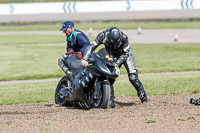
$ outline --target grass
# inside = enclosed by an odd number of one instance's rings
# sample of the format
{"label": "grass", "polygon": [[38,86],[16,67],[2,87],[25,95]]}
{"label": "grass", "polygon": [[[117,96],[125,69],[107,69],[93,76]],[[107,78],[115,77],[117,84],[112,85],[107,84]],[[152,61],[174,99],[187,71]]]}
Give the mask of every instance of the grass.
{"label": "grass", "polygon": [[[199,83],[200,75],[198,74],[180,74],[178,75],[139,75],[148,95],[162,95],[167,94],[188,93],[200,93],[200,81]],[[7,85],[1,85],[0,88],[0,105],[7,104],[13,104],[30,103],[34,103],[45,102],[54,100],[54,95],[56,87],[58,82],[52,81],[54,82],[50,82],[28,83],[23,84]],[[136,96],[136,91],[128,80],[128,77],[120,76],[117,80],[115,84],[115,95],[118,96]]]}
{"label": "grass", "polygon": [[[56,43],[66,43],[66,37],[63,35],[40,35],[35,34],[31,35],[0,35],[0,45],[7,44],[5,45],[16,44],[39,44]],[[94,40],[96,38],[92,36],[88,36],[90,40]]]}
{"label": "grass", "polygon": [[46,78],[55,77],[59,77],[63,74],[57,64],[57,60],[62,57],[62,54],[66,52],[66,50],[65,46],[46,47],[38,46],[22,46],[16,45],[12,46],[2,45],[4,46],[0,46],[0,57],[1,55],[0,62],[1,62],[0,71],[1,75],[0,76],[0,80],[14,80],[35,79]]}
{"label": "grass", "polygon": [[14,104],[29,103],[33,103],[46,102],[54,99],[55,88],[56,86],[56,82],[45,82],[41,83],[32,83],[12,85],[8,85],[0,86],[0,97],[1,97],[0,101],[0,105],[3,104]]}
{"label": "grass", "polygon": [[62,23],[58,24],[44,24],[43,26],[43,24],[27,25],[0,25],[0,31],[33,31],[48,30],[59,30],[61,28],[62,24]]}
{"label": "grass", "polygon": [[163,45],[161,44],[141,45],[137,44],[139,45],[131,45],[132,50],[136,61],[137,66],[142,73],[157,72],[166,72],[185,71],[200,70],[199,64],[200,62],[200,55],[199,57],[200,45],[198,44],[181,44],[177,45],[169,44]]}
{"label": "grass", "polygon": [[[66,52],[66,46],[36,46],[6,45],[0,45],[0,63],[1,61],[0,70],[0,81],[13,80],[37,79],[48,78],[55,78],[60,77],[64,74],[58,66],[57,63],[57,59],[62,58],[62,54]],[[200,70],[200,58],[199,54],[200,48],[200,44],[183,44],[177,45],[169,44],[165,45],[161,44],[136,44],[131,46],[139,73],[165,72],[186,71],[191,71]],[[126,74],[126,70],[123,66],[121,69],[121,74]]]}
{"label": "grass", "polygon": [[[198,74],[182,74],[164,75],[140,75],[139,73],[139,77],[144,86],[146,91],[148,95],[161,95],[170,94],[189,93],[200,93],[200,81],[199,83],[200,75]],[[128,79],[128,76],[124,76],[126,77],[122,77],[118,78],[115,84],[115,93],[116,95],[125,96],[136,96],[136,91],[131,84]]]}
{"label": "grass", "polygon": [[35,44],[50,43],[64,43],[66,38],[64,37],[66,36],[56,35],[37,35],[33,34],[35,35],[0,35],[0,45],[5,44]]}
{"label": "grass", "polygon": [[[142,26],[142,29],[200,29],[200,22],[145,22],[147,23],[143,22],[100,22],[80,23],[76,23],[75,21],[75,28],[82,30],[88,30],[90,26],[91,28],[92,26],[93,30],[104,30],[110,27],[116,26],[117,27],[120,29],[136,29],[139,27],[137,26]],[[62,22],[54,24],[46,24],[28,25],[1,25],[0,27],[0,31],[23,31],[42,30],[58,30],[61,28],[62,24]]]}
{"label": "grass", "polygon": [[156,123],[156,121],[152,119],[147,119],[146,117],[145,121],[146,119],[146,123]]}

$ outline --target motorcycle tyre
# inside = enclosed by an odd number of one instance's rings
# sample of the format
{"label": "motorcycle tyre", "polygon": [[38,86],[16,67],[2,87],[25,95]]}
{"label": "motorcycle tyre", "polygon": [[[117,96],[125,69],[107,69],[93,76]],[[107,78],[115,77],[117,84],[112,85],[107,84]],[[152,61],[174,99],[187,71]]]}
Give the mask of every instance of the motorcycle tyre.
{"label": "motorcycle tyre", "polygon": [[109,84],[103,84],[101,90],[102,88],[102,99],[101,103],[100,108],[107,109],[105,108],[109,108],[110,98],[111,93],[111,89]]}
{"label": "motorcycle tyre", "polygon": [[61,106],[71,106],[70,102],[66,100],[66,99],[61,102],[58,100],[58,93],[61,88],[60,86],[64,83],[62,82],[67,82],[69,80],[65,75],[59,82],[56,89],[55,94],[55,103],[60,105]]}

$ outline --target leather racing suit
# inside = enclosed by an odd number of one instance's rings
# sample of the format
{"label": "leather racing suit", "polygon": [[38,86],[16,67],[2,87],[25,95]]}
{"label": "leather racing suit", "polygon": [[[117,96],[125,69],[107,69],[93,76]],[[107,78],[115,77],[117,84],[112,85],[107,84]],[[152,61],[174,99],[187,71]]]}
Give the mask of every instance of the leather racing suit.
{"label": "leather racing suit", "polygon": [[137,93],[142,103],[145,102],[147,102],[147,98],[146,93],[144,89],[143,85],[140,81],[138,77],[138,71],[136,67],[136,62],[135,64],[134,58],[129,45],[128,37],[124,32],[120,31],[121,32],[120,41],[121,39],[120,45],[116,46],[110,42],[109,42],[107,38],[107,34],[109,34],[109,31],[107,30],[104,31],[99,33],[96,38],[92,43],[91,45],[86,48],[83,58],[84,60],[88,60],[88,59],[93,51],[101,44],[104,44],[107,51],[115,58],[117,58],[116,64],[117,63],[120,68],[123,63],[128,73],[129,80],[134,87],[137,91]]}

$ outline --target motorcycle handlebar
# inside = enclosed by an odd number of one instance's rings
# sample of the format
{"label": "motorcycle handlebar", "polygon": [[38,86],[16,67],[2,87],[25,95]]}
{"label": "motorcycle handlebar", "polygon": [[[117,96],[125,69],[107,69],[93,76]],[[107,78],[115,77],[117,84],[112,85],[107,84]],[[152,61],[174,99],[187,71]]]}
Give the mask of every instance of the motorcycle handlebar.
{"label": "motorcycle handlebar", "polygon": [[93,58],[89,58],[88,60],[88,64],[94,64],[94,60],[95,61]]}

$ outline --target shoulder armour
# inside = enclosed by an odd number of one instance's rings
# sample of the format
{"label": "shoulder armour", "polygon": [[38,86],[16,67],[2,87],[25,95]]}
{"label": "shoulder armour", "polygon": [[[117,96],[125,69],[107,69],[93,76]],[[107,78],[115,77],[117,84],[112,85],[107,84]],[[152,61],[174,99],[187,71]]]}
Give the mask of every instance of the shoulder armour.
{"label": "shoulder armour", "polygon": [[122,44],[129,44],[128,36],[125,34],[127,33],[125,33],[122,31],[121,30],[122,34]]}
{"label": "shoulder armour", "polygon": [[95,40],[98,44],[102,44],[105,38],[105,32],[103,31],[104,32],[100,32],[97,36]]}

